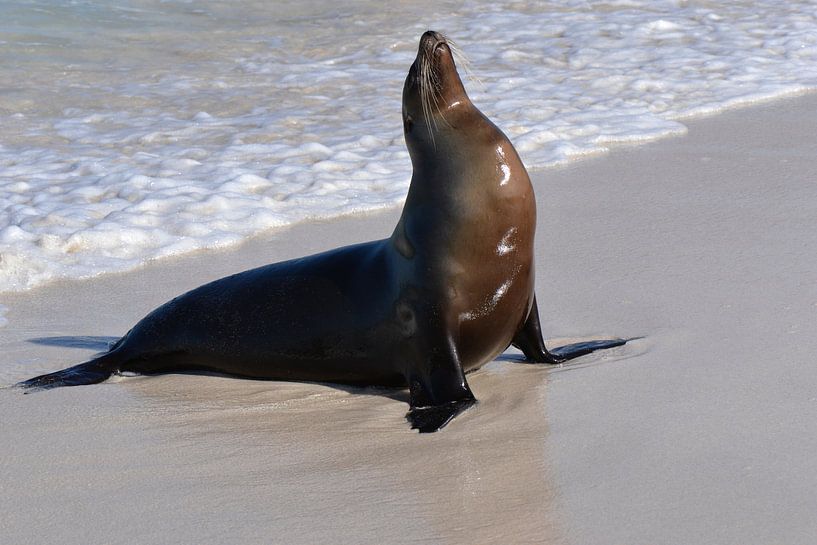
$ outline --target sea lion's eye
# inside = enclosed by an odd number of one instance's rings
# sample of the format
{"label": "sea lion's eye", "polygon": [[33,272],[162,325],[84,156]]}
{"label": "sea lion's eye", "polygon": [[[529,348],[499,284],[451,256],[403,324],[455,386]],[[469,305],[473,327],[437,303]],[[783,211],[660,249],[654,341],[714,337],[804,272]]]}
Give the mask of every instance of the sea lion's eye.
{"label": "sea lion's eye", "polygon": [[408,114],[405,118],[404,123],[404,130],[407,132],[411,132],[414,124],[414,122],[410,115],[409,117]]}

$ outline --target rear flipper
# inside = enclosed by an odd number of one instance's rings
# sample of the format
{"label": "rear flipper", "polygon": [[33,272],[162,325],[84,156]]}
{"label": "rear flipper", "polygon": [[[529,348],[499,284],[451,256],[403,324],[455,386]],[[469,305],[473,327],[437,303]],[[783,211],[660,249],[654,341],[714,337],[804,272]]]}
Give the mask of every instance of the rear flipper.
{"label": "rear flipper", "polygon": [[541,331],[537,304],[535,296],[528,316],[522,327],[516,334],[511,344],[522,350],[528,360],[537,363],[557,364],[603,349],[624,345],[628,341],[624,339],[613,339],[586,341],[568,345],[549,351],[545,346]]}
{"label": "rear flipper", "polygon": [[35,377],[14,385],[29,391],[49,389],[57,387],[87,385],[99,383],[109,378],[118,368],[110,364],[112,352],[88,362],[80,364],[55,372]]}

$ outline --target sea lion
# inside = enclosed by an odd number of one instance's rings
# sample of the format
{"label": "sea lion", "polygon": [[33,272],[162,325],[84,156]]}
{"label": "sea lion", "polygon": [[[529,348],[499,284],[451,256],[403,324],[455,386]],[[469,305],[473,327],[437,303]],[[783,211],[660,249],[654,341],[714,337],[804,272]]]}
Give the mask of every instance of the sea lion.
{"label": "sea lion", "polygon": [[625,344],[622,338],[588,343],[558,357],[548,352],[542,338],[534,289],[535,196],[527,173],[510,140],[472,104],[459,77],[447,39],[430,30],[421,36],[418,53],[405,81],[403,92],[404,134],[414,170],[401,218],[391,237],[253,269],[211,282],[173,299],[147,315],[105,353],[83,364],[19,383],[23,388],[36,389],[97,383],[120,371],[148,374],[187,370],[205,370],[250,378],[409,387],[410,407],[407,418],[419,432],[434,432],[476,402],[464,374],[490,361],[513,343],[530,361],[552,364],[599,349]]}

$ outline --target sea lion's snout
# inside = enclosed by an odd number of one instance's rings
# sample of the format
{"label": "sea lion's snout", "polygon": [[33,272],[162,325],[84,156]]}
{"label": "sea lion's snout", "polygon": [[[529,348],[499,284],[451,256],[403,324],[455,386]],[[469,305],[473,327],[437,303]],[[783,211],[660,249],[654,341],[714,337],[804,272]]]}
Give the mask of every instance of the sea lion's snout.
{"label": "sea lion's snout", "polygon": [[422,34],[420,41],[420,49],[426,51],[433,52],[439,46],[447,43],[445,36],[438,32],[430,30]]}

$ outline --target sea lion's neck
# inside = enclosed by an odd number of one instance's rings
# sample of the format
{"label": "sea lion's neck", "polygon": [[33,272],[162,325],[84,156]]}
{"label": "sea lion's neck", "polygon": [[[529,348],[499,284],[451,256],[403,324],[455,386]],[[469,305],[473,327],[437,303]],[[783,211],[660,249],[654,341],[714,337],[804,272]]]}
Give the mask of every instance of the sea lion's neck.
{"label": "sea lion's neck", "polygon": [[414,254],[413,248],[427,245],[434,240],[433,246],[446,247],[445,239],[458,237],[461,232],[493,249],[507,230],[506,225],[523,223],[526,230],[535,230],[535,203],[529,179],[514,149],[501,133],[491,125],[496,131],[486,143],[471,138],[449,153],[438,153],[419,163],[415,169],[401,217],[390,240],[399,253],[408,259]]}

